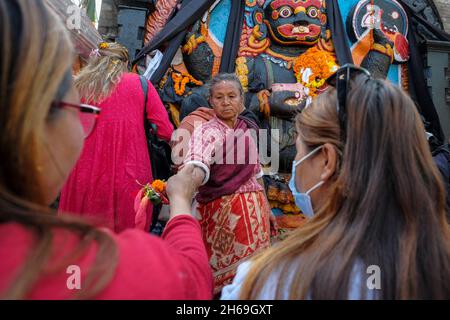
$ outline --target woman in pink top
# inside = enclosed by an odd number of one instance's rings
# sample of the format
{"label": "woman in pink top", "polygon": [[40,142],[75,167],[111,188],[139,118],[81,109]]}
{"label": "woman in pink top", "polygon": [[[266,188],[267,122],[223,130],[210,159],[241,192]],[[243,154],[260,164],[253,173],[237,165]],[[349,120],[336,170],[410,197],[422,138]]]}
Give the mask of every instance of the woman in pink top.
{"label": "woman in pink top", "polygon": [[251,120],[239,114],[244,108],[244,91],[238,78],[233,74],[219,74],[212,79],[210,86],[210,96],[209,101],[216,115],[209,121],[196,128],[189,143],[189,149],[183,164],[192,164],[196,166],[195,170],[202,179],[197,197],[198,205],[196,209],[202,228],[203,237],[208,253],[215,280],[215,294],[220,293],[224,285],[231,283],[239,263],[266,248],[270,245],[270,227],[271,211],[263,188],[262,173],[257,146],[252,134],[258,134],[258,126]]}
{"label": "woman in pink top", "polygon": [[57,17],[49,11],[44,1],[10,0],[0,2],[0,154],[0,299],[63,299],[80,298],[103,299],[210,299],[212,295],[212,277],[198,222],[189,213],[193,194],[197,186],[193,181],[198,181],[192,167],[186,168],[167,182],[167,194],[170,200],[170,219],[161,239],[140,230],[130,229],[118,234],[105,228],[96,228],[77,217],[59,216],[49,209],[80,155],[84,138],[92,130],[93,121],[80,122],[80,118],[94,120],[99,108],[81,104],[73,83],[71,71],[74,54],[69,35]]}
{"label": "woman in pink top", "polygon": [[[93,131],[86,140],[81,156],[62,191],[60,202],[60,212],[68,212],[92,219],[100,224],[118,232],[135,226],[134,200],[141,186],[137,182],[144,184],[153,181],[149,156],[144,128],[144,109],[145,99],[138,74],[126,73],[129,59],[127,49],[117,43],[101,43],[98,49],[92,52],[89,64],[76,76],[75,85],[79,91],[83,101],[101,108],[102,112]],[[160,138],[170,141],[173,130],[166,111],[154,87],[149,83],[149,87],[146,107],[148,119],[158,127],[157,133]],[[150,228],[152,208],[151,204],[148,209],[146,231]]]}

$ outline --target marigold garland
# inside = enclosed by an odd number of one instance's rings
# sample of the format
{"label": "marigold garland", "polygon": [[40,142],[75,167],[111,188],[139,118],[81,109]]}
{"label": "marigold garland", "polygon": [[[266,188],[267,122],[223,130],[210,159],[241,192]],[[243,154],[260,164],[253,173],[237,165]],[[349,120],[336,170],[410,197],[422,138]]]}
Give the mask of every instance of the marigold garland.
{"label": "marigold garland", "polygon": [[313,47],[309,49],[304,53],[294,60],[294,71],[298,82],[302,84],[307,88],[309,88],[309,96],[317,96],[317,90],[324,86],[326,79],[338,69],[338,65],[334,54],[330,52]]}
{"label": "marigold garland", "polygon": [[236,68],[235,72],[239,79],[244,90],[244,92],[248,92],[248,77],[249,71],[246,62],[246,58],[244,57],[240,57],[236,59]]}
{"label": "marigold garland", "polygon": [[154,180],[151,184],[149,183],[143,185],[136,181],[142,188],[137,195],[135,201],[135,211],[138,211],[139,206],[138,202],[142,201],[142,199],[146,197],[153,204],[157,205],[161,203],[168,204],[169,202],[166,195],[166,182],[163,180]]}
{"label": "marigold garland", "polygon": [[160,193],[164,192],[165,191],[166,183],[162,180],[157,179],[153,181],[151,185],[154,190]]}
{"label": "marigold garland", "polygon": [[105,42],[101,42],[99,45],[99,49],[103,49],[102,50],[110,48],[109,47],[109,43]]}
{"label": "marigold garland", "polygon": [[179,96],[181,96],[185,93],[186,85],[186,84],[191,83],[195,85],[200,86],[204,83],[198,80],[197,80],[191,75],[187,73],[173,72],[172,74],[172,78],[173,80],[175,93]]}

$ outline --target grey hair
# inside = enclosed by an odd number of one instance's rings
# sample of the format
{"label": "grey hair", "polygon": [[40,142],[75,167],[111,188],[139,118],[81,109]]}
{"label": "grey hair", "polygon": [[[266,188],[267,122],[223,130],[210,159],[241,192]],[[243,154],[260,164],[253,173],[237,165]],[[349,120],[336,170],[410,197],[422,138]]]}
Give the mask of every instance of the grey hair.
{"label": "grey hair", "polygon": [[211,96],[212,92],[214,86],[221,82],[227,81],[228,82],[234,82],[237,86],[239,90],[240,94],[243,99],[245,98],[244,90],[242,85],[238,77],[233,73],[219,73],[211,79],[207,85],[208,85],[209,91],[209,95],[208,99]]}

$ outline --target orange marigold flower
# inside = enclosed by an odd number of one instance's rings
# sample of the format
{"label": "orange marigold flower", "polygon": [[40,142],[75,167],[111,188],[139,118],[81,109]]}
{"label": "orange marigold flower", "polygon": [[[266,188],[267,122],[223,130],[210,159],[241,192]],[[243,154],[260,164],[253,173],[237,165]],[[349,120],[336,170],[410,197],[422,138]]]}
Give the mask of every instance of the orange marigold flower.
{"label": "orange marigold flower", "polygon": [[106,42],[102,42],[99,44],[99,48],[103,50],[109,48],[109,44]]}
{"label": "orange marigold flower", "polygon": [[[298,82],[303,84],[306,87],[310,89],[310,95],[315,97],[317,89],[318,89],[323,85],[325,81],[338,67],[335,56],[334,54],[320,49],[316,47],[312,47],[306,51],[306,52],[295,59],[293,68]],[[309,69],[311,73],[308,80],[304,82],[302,70]]]}
{"label": "orange marigold flower", "polygon": [[164,192],[166,185],[166,183],[164,181],[157,179],[153,181],[151,185],[154,190],[159,193],[160,193]]}

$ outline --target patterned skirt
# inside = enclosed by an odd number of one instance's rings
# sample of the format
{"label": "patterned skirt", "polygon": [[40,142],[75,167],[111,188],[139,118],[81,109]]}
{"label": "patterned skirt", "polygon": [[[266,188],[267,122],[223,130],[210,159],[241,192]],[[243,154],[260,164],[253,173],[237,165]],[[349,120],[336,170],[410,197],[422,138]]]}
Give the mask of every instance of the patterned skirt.
{"label": "patterned skirt", "polygon": [[225,196],[205,204],[198,204],[197,209],[197,213],[200,218],[203,238],[208,254],[211,267],[213,271],[215,284],[214,291],[215,294],[219,293],[225,285],[231,283],[235,275],[237,267],[243,260],[249,258],[256,253],[270,245],[270,229],[269,220],[270,208],[263,192],[259,191],[255,192],[241,193]]}

